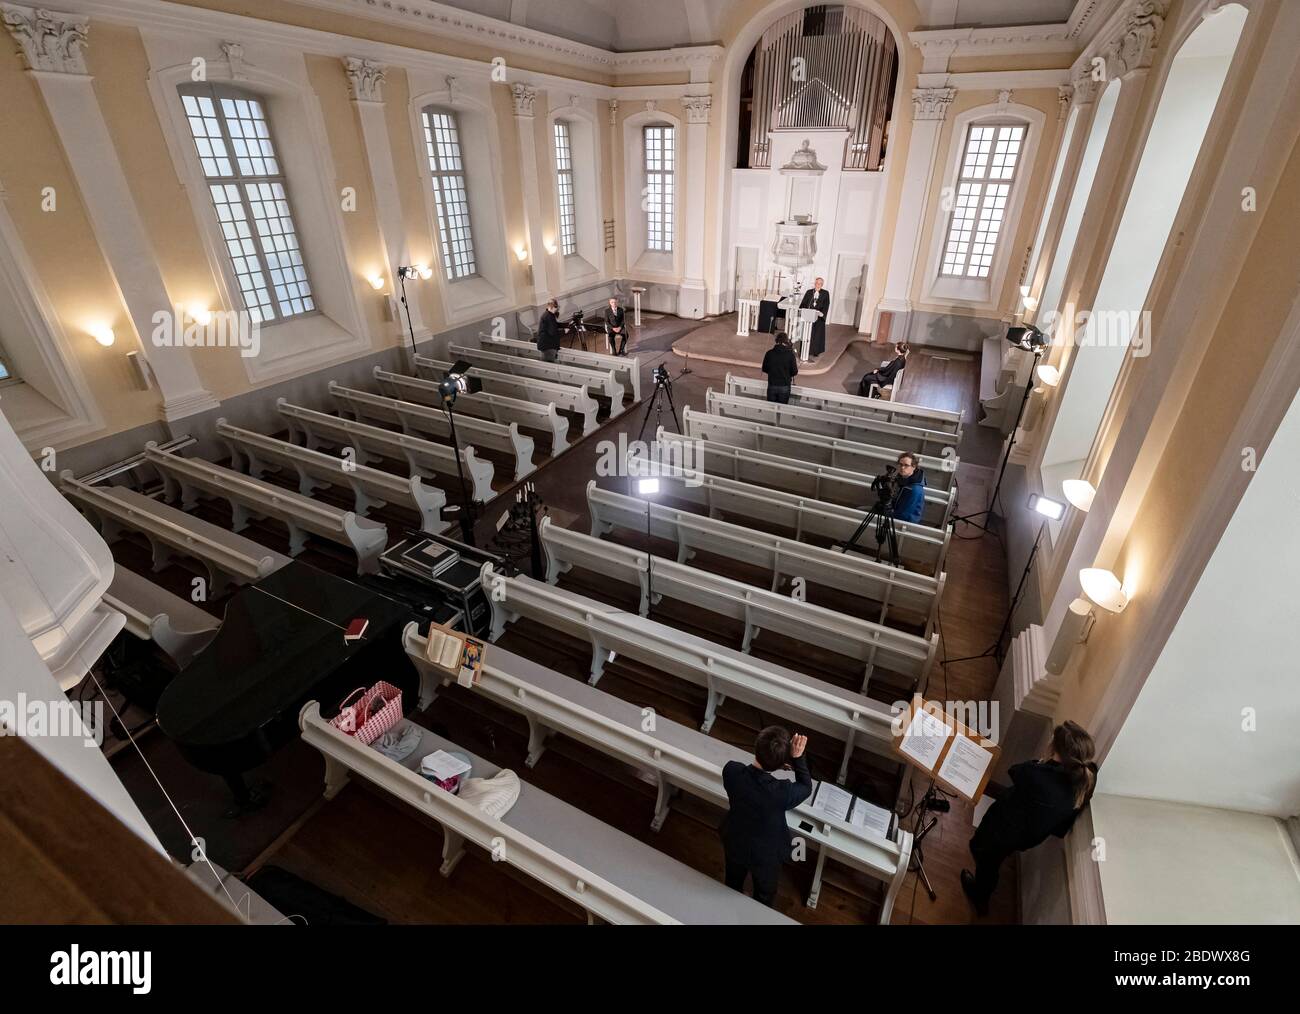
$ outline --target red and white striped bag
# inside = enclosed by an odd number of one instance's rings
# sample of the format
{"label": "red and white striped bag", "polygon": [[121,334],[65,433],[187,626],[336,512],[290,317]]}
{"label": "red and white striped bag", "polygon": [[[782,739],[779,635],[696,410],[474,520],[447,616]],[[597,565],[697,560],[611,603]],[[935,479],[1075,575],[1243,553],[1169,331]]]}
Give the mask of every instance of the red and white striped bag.
{"label": "red and white striped bag", "polygon": [[[387,682],[379,681],[368,690],[357,688],[347,696],[331,724],[343,732],[353,736],[368,745],[395,726],[400,721],[403,712],[401,690]],[[358,692],[363,695],[355,704],[348,704]]]}

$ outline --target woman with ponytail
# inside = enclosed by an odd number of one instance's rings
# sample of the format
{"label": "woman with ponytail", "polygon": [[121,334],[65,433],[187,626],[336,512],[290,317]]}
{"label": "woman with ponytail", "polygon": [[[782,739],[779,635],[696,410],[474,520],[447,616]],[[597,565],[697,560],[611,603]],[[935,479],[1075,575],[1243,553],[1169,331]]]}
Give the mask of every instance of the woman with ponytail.
{"label": "woman with ponytail", "polygon": [[990,806],[970,843],[970,849],[976,863],[974,873],[964,869],[961,874],[962,887],[980,915],[986,915],[990,898],[996,887],[1002,862],[1013,853],[1036,847],[1050,835],[1065,837],[1079,813],[1091,798],[1096,782],[1095,746],[1088,732],[1071,720],[1054,728],[1049,758],[1016,764],[1008,771],[1013,785]]}

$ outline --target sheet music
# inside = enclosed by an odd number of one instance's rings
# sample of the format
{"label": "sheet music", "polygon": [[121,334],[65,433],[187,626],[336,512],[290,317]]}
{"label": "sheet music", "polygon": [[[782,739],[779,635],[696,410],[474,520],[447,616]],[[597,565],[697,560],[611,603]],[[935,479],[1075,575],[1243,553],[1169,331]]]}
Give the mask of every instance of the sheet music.
{"label": "sheet music", "polygon": [[892,816],[891,811],[873,804],[861,798],[855,798],[853,809],[849,819],[851,826],[876,834],[882,837],[888,837]]}
{"label": "sheet music", "polygon": [[917,708],[905,731],[899,747],[900,752],[907,756],[927,770],[933,771],[935,765],[948,738],[955,734],[951,726],[923,708]]}
{"label": "sheet music", "polygon": [[957,736],[944,759],[943,763],[936,773],[940,778],[968,798],[973,799],[977,792],[984,774],[992,760],[992,753],[978,745],[974,740],[966,736]]}
{"label": "sheet music", "polygon": [[855,798],[850,793],[839,787],[830,783],[823,781],[819,786],[812,803],[812,808],[817,811],[837,820],[843,821],[847,819],[850,806]]}

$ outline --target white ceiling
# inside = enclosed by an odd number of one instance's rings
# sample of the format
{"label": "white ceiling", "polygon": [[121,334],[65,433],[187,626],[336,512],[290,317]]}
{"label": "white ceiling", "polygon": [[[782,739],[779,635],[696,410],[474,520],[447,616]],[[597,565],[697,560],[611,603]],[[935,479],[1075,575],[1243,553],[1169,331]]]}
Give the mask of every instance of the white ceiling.
{"label": "white ceiling", "polygon": [[[719,42],[726,16],[740,0],[440,0],[447,5],[603,49],[626,52]],[[921,27],[938,28],[1064,23],[1077,0],[915,0],[921,16]]]}

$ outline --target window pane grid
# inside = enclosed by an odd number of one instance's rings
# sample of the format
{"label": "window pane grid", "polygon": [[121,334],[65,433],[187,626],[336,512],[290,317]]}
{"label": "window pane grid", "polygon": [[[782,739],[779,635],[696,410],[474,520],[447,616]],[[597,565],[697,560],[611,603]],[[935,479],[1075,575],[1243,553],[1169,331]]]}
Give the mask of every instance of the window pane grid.
{"label": "window pane grid", "polygon": [[941,275],[984,279],[989,276],[1025,135],[1025,127],[1008,125],[994,126],[973,126],[969,129],[943,253]]}
{"label": "window pane grid", "polygon": [[673,232],[675,140],[673,126],[649,126],[644,129],[644,151],[646,186],[645,196],[647,240],[647,248],[652,251],[671,252],[673,248]]}
{"label": "window pane grid", "polygon": [[561,253],[566,256],[576,253],[576,216],[574,196],[573,168],[572,164],[569,125],[563,121],[555,121],[555,160],[556,158]]}
{"label": "window pane grid", "polygon": [[280,166],[275,152],[262,102],[256,97],[210,87],[203,91],[183,91],[181,98],[223,236],[248,313],[255,323],[284,319],[316,310]]}
{"label": "window pane grid", "polygon": [[456,122],[452,114],[434,110],[424,110],[426,153],[429,162],[437,223],[447,280],[454,280],[475,275],[477,271],[461,149]]}

